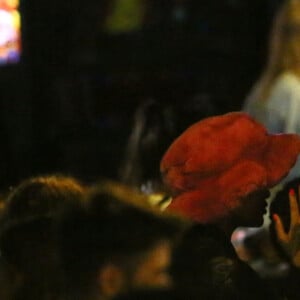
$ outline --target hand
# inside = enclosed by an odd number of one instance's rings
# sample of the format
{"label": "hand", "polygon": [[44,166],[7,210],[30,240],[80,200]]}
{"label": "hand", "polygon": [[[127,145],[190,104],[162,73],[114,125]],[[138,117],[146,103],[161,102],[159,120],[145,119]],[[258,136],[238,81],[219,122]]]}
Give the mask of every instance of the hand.
{"label": "hand", "polygon": [[[289,257],[291,261],[296,267],[300,267],[300,216],[298,202],[294,190],[290,190],[289,194],[290,212],[290,227],[287,233],[285,230],[281,218],[276,214],[273,215],[273,219],[275,224],[275,231],[279,242],[282,247],[286,253]],[[300,198],[300,185],[298,191],[298,195]]]}

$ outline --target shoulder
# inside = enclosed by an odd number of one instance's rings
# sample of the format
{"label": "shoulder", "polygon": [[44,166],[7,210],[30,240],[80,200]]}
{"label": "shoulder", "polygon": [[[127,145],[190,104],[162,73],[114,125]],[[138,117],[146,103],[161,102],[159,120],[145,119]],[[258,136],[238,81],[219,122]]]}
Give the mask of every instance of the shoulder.
{"label": "shoulder", "polygon": [[294,74],[290,72],[285,72],[276,79],[274,83],[274,89],[300,89],[300,78]]}
{"label": "shoulder", "polygon": [[300,101],[300,80],[297,76],[292,73],[286,72],[281,75],[275,80],[272,88],[270,94],[268,101],[268,106],[269,108],[274,106],[279,108],[281,108],[279,109],[284,111],[288,108],[286,106],[288,102],[298,100],[296,101]]}

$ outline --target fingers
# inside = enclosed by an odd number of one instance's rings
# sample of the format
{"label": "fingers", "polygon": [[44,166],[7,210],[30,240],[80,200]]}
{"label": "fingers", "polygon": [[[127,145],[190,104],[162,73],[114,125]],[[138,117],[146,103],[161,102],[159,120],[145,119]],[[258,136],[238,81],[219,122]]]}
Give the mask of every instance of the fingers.
{"label": "fingers", "polygon": [[297,199],[295,193],[293,189],[292,188],[289,192],[289,197],[290,209],[290,213],[291,227],[297,224],[299,217],[299,209]]}
{"label": "fingers", "polygon": [[283,242],[287,242],[288,240],[288,236],[285,232],[282,222],[280,218],[277,214],[273,214],[273,218],[275,227],[276,234],[278,238],[279,241]]}

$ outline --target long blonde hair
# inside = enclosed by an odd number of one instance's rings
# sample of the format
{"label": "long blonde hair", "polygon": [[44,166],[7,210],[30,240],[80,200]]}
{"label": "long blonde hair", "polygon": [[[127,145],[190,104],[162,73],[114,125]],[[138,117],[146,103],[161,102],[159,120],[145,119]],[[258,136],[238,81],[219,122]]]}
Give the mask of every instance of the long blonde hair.
{"label": "long blonde hair", "polygon": [[269,55],[266,67],[257,83],[256,84],[252,92],[252,96],[255,95],[255,97],[261,101],[264,101],[268,98],[272,84],[277,77],[284,72],[290,72],[300,76],[300,0],[286,0],[281,6],[274,19],[272,28],[270,33],[269,48]]}

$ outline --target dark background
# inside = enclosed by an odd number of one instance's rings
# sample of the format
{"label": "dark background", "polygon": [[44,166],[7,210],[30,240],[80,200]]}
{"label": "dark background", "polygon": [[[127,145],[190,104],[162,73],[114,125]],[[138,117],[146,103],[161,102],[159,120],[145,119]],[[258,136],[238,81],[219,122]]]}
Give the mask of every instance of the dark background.
{"label": "dark background", "polygon": [[[5,188],[16,183],[25,177],[42,173],[65,172],[76,176],[85,181],[92,181],[101,176],[117,178],[119,165],[123,158],[126,145],[133,123],[133,116],[138,106],[144,101],[151,98],[163,105],[171,105],[178,116],[177,132],[181,132],[186,126],[207,115],[223,113],[240,109],[246,95],[262,69],[266,60],[267,38],[271,20],[280,1],[270,0],[148,0],[149,8],[145,22],[139,31],[114,35],[107,34],[102,27],[108,8],[109,1],[91,0],[81,1],[77,0],[67,1],[25,0],[21,2],[23,52],[21,64],[0,67],[1,96],[0,101],[0,134],[1,138],[0,161],[0,187]],[[180,1],[185,10],[184,18],[175,18],[174,9]]]}

